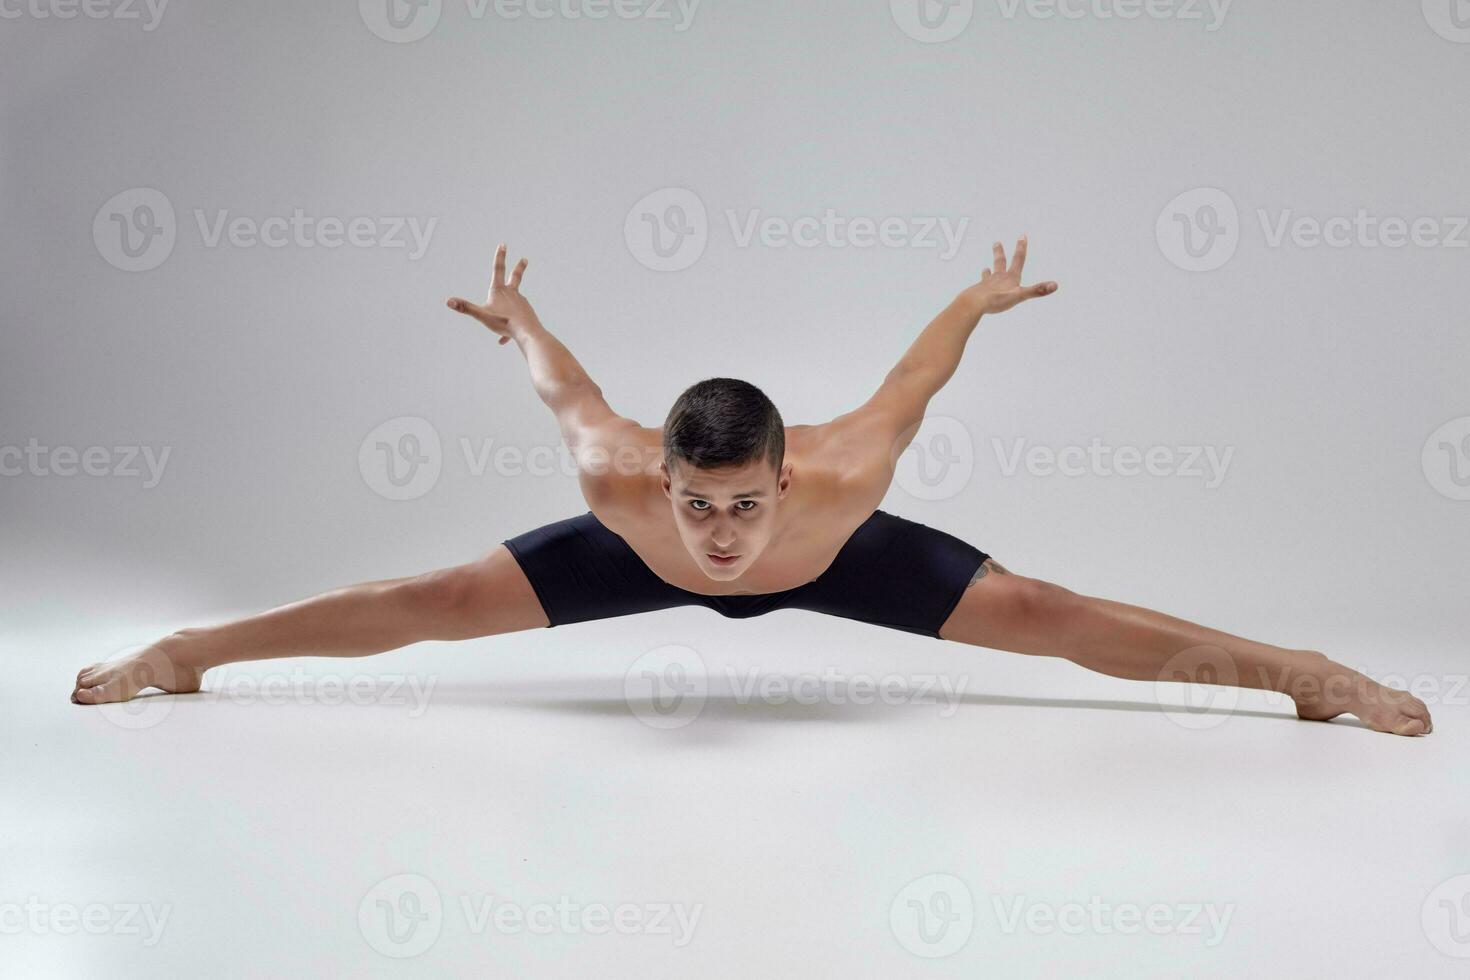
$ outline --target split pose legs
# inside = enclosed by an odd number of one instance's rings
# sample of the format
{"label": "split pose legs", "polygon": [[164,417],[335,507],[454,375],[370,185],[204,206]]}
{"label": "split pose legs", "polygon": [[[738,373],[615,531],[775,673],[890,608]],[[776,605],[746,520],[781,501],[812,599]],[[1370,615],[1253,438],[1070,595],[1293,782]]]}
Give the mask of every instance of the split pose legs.
{"label": "split pose legs", "polygon": [[[1218,667],[1221,650],[1233,665],[1235,686],[1278,691],[1292,696],[1299,717],[1318,721],[1349,713],[1377,731],[1406,735],[1428,734],[1433,724],[1422,700],[1380,684],[1316,651],[1284,648],[1258,643],[1133,605],[1081,595],[1046,581],[1009,573],[988,558],[939,632],[943,639],[1004,651],[1063,658],[1103,674],[1142,681],[1222,679],[1218,673],[1191,677],[1165,676],[1166,665],[1184,651],[1207,647],[1206,660]],[[235,662],[299,656],[359,657],[422,641],[467,639],[545,627],[549,623],[526,576],[502,544],[480,560],[418,576],[357,584],[219,626],[181,630],[125,659],[92,665],[79,672],[72,700],[84,704],[124,701],[151,687],[178,693],[198,691],[207,668]]]}

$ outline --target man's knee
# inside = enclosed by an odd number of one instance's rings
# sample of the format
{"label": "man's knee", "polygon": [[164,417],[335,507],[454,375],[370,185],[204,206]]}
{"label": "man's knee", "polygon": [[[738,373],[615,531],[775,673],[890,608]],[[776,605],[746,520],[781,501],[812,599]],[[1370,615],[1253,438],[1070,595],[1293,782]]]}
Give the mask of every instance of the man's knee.
{"label": "man's knee", "polygon": [[471,607],[477,588],[477,572],[474,564],[440,569],[408,579],[399,586],[401,596],[414,609],[446,617],[462,614]]}
{"label": "man's knee", "polygon": [[1064,587],[1048,581],[1016,575],[998,577],[997,582],[1005,582],[1009,610],[1019,623],[1029,626],[1055,626],[1073,615],[1080,606],[1083,597]]}

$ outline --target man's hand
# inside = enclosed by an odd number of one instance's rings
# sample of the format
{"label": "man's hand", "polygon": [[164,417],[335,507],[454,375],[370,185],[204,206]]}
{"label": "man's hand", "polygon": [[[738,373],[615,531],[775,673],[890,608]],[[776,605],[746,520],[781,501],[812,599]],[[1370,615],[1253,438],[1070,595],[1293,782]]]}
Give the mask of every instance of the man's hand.
{"label": "man's hand", "polygon": [[994,243],[994,261],[992,267],[983,271],[981,281],[962,292],[959,297],[976,313],[981,315],[1006,311],[1020,303],[1033,298],[1048,295],[1056,291],[1058,283],[1049,281],[1029,286],[1021,285],[1021,276],[1026,259],[1028,240],[1023,236],[1017,243],[1012,259],[1008,264],[1001,242]]}
{"label": "man's hand", "polygon": [[529,262],[524,257],[517,263],[508,282],[505,278],[506,244],[500,243],[495,254],[492,280],[485,304],[476,304],[461,298],[452,298],[447,301],[448,308],[475,318],[498,335],[500,344],[504,345],[513,339],[513,328],[519,324],[535,322],[535,314],[529,303],[520,293],[519,287],[523,273]]}

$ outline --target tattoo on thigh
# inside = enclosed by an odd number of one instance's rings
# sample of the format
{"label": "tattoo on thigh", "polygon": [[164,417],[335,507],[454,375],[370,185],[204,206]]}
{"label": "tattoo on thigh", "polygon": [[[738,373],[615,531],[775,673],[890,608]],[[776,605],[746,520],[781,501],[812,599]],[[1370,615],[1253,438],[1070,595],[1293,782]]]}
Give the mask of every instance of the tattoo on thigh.
{"label": "tattoo on thigh", "polygon": [[971,579],[969,585],[972,585],[984,577],[988,572],[993,571],[999,574],[1010,574],[1005,568],[991,558],[987,558],[976,570]]}

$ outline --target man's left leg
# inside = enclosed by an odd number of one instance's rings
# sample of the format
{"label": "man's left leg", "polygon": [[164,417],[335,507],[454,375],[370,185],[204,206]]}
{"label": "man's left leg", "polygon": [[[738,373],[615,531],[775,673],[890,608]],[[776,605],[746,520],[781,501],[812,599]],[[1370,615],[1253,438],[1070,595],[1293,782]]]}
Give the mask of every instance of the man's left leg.
{"label": "man's left leg", "polygon": [[1064,658],[1089,669],[1115,677],[1147,681],[1174,680],[1271,690],[1291,695],[1301,718],[1322,721],[1344,713],[1354,714],[1374,730],[1404,735],[1427,734],[1433,727],[1426,705],[1415,696],[1384,686],[1314,650],[1290,649],[1264,644],[1133,605],[1078,594],[1056,584],[1010,573],[988,557],[976,572],[960,600],[939,630],[940,638],[1005,651]]}

